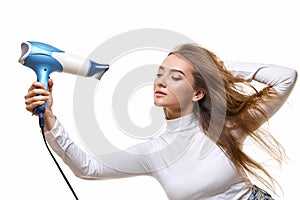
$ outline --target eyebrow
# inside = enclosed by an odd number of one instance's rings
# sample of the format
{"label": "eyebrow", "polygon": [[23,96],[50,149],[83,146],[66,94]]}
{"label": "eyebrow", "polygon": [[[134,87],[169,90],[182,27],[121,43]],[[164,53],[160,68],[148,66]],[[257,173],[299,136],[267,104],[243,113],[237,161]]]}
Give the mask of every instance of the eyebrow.
{"label": "eyebrow", "polygon": [[[185,77],[185,73],[182,71],[178,69],[172,69],[169,71],[174,72],[178,72],[184,75]],[[165,70],[166,69],[162,66],[159,66],[159,69]]]}

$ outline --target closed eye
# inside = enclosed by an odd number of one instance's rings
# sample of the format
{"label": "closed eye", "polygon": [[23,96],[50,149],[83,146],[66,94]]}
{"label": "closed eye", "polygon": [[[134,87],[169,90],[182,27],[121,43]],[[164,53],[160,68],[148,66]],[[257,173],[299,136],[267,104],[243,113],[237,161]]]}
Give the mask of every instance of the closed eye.
{"label": "closed eye", "polygon": [[180,77],[176,77],[172,76],[171,78],[175,81],[178,81],[183,79]]}

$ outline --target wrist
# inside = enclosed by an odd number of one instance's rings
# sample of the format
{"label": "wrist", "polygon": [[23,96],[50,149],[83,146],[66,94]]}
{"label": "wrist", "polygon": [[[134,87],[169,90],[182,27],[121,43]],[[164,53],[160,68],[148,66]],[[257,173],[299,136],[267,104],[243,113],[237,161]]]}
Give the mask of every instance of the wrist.
{"label": "wrist", "polygon": [[46,118],[49,118],[54,117],[53,111],[51,109],[47,108],[44,114],[45,119]]}
{"label": "wrist", "polygon": [[44,114],[45,123],[45,127],[44,128],[45,132],[48,131],[50,131],[53,127],[56,121],[56,117],[53,113],[52,110],[46,110],[46,112]]}

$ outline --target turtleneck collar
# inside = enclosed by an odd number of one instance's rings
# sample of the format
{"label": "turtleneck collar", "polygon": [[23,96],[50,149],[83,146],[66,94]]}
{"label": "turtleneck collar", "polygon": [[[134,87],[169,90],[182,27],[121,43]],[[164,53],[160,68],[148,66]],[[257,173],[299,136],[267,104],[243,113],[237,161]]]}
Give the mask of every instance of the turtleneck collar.
{"label": "turtleneck collar", "polygon": [[167,124],[166,129],[168,132],[174,132],[190,130],[196,127],[197,126],[199,126],[199,123],[197,118],[194,113],[190,113],[192,114],[185,115],[175,119],[170,120],[166,120]]}

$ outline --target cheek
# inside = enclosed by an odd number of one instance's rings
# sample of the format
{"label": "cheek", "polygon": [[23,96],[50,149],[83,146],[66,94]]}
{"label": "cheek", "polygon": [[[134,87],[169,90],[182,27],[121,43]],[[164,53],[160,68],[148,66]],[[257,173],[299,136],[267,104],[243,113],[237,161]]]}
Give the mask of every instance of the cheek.
{"label": "cheek", "polygon": [[177,100],[181,102],[186,101],[191,101],[193,97],[194,91],[192,87],[188,82],[185,82],[181,84],[175,84],[169,87],[169,89],[172,93],[172,94]]}

